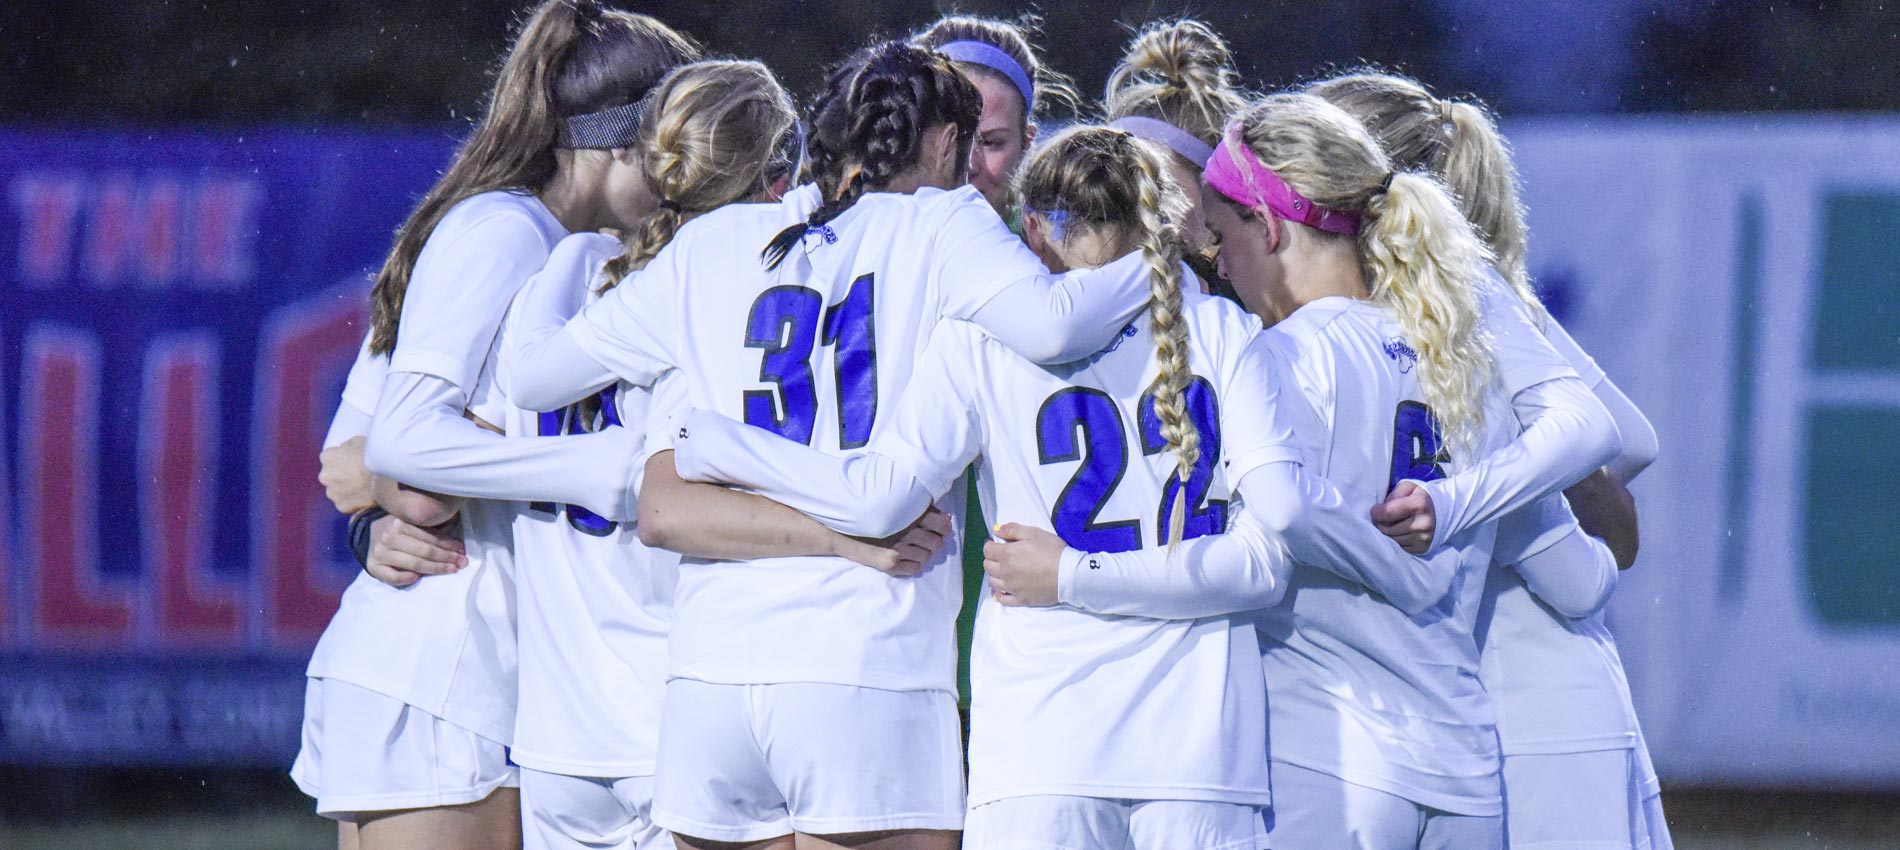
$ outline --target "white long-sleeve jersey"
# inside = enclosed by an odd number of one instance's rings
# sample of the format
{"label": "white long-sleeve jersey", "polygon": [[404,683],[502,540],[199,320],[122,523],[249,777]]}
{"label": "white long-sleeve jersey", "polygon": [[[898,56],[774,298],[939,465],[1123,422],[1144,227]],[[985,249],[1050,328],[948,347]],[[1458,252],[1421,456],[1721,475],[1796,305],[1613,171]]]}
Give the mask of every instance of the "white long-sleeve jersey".
{"label": "white long-sleeve jersey", "polygon": [[[898,402],[889,429],[879,433],[866,452],[845,458],[816,452],[706,410],[684,417],[676,434],[676,464],[684,477],[745,485],[839,527],[875,534],[906,521],[932,499],[950,493],[963,469],[975,460],[985,516],[1049,528],[1073,544],[1104,553],[1163,549],[1172,499],[1187,498],[1186,539],[1214,533],[1226,527],[1226,479],[1244,479],[1256,469],[1298,464],[1293,436],[1274,395],[1289,382],[1273,375],[1262,349],[1250,345],[1259,323],[1226,300],[1189,293],[1183,298],[1193,379],[1184,397],[1201,439],[1201,454],[1184,488],[1173,482],[1178,460],[1164,445],[1150,389],[1158,368],[1147,316],[1138,317],[1106,351],[1072,364],[1048,368],[1028,362],[968,322],[951,322],[938,329]],[[971,662],[970,803],[976,805],[1006,797],[1051,794],[1117,798],[1209,800],[1259,805],[1269,803],[1264,692],[1254,631],[1246,618],[1169,619],[1088,613],[1071,607],[1015,608],[980,602]],[[952,566],[932,568],[955,578]]]}
{"label": "white long-sleeve jersey", "polygon": [[[1499,741],[1505,755],[1562,753],[1642,747],[1641,733],[1618,652],[1601,610],[1618,573],[1612,557],[1604,545],[1576,530],[1533,560],[1514,563],[1502,560],[1488,579],[1478,635],[1482,650],[1482,679],[1497,704]],[[1656,434],[1642,414],[1554,319],[1544,329],[1550,344],[1615,417],[1623,449],[1608,467],[1626,481],[1656,458]],[[1554,496],[1507,518],[1506,523],[1547,507]],[[1639,761],[1652,792],[1656,782],[1645,751]],[[1502,349],[1499,357],[1525,359],[1543,355]],[[1598,594],[1575,592],[1592,585],[1602,588]]]}
{"label": "white long-sleeve jersey", "polygon": [[[383,369],[353,369],[351,379],[382,377],[381,388],[346,387],[345,399],[376,397],[365,458],[371,470],[419,488],[456,495],[493,496],[456,486],[479,465],[468,458],[507,440],[481,430],[461,417],[487,393],[482,386],[496,329],[515,290],[542,265],[565,229],[535,197],[521,194],[491,191],[459,202],[437,224],[418,258],[407,289],[397,346]],[[458,516],[469,564],[457,573],[432,577],[400,590],[362,574],[352,583],[314,651],[307,675],[342,680],[388,695],[502,744],[512,742],[516,692],[511,503],[471,498]],[[544,469],[547,455],[531,455],[520,469]],[[491,480],[510,480],[509,469],[488,469]]]}
{"label": "white long-sleeve jersey", "polygon": [[[610,520],[580,505],[530,501],[513,521],[519,662],[519,693],[512,758],[521,765],[546,772],[593,777],[644,776],[653,772],[667,660],[666,644],[679,559],[676,554],[642,545],[634,522]],[[597,233],[572,234],[556,246],[540,276],[552,276],[559,299],[517,297],[500,329],[496,377],[505,386],[523,328],[565,320],[599,287],[601,265],[621,251],[620,241]],[[583,402],[543,413],[506,405],[506,431],[518,436],[570,436],[613,428],[644,436],[652,391],[618,384]]]}
{"label": "white long-sleeve jersey", "polygon": [[[1429,609],[1409,615],[1366,588],[1325,570],[1295,569],[1284,602],[1260,616],[1273,736],[1271,757],[1450,812],[1487,817],[1502,812],[1494,709],[1478,680],[1479,657],[1472,630],[1495,540],[1495,526],[1485,522],[1442,542],[1458,554],[1459,566],[1446,595]],[[1300,426],[1309,462],[1363,512],[1380,502],[1400,479],[1437,480],[1470,460],[1447,454],[1417,380],[1418,357],[1397,324],[1381,307],[1335,296],[1307,304],[1267,331],[1264,336],[1295,378],[1311,419]],[[1477,451],[1480,455],[1503,441],[1505,412],[1491,399]]]}
{"label": "white long-sleeve jersey", "polygon": [[[869,194],[823,228],[811,228],[778,268],[766,269],[758,254],[783,228],[804,223],[819,201],[814,187],[803,187],[779,203],[730,205],[689,222],[644,269],[526,353],[509,389],[523,403],[566,402],[616,377],[641,386],[678,367],[688,401],[836,455],[864,446],[885,426],[879,411],[899,398],[941,319],[993,317],[997,305],[1015,303],[1013,320],[1036,329],[1026,346],[1057,356],[1076,339],[1097,336],[1100,345],[1148,300],[1147,268],[1134,256],[1078,278],[1054,279],[973,189]],[[671,675],[717,683],[823,682],[901,690],[955,690],[955,618],[962,590],[953,539],[921,579],[900,579],[832,557],[785,557],[736,562],[684,559],[675,598],[675,625],[670,637]],[[962,500],[950,495],[940,505],[960,523]]]}
{"label": "white long-sleeve jersey", "polygon": [[1493,270],[1481,280],[1478,289],[1484,330],[1491,335],[1498,353],[1497,385],[1524,426],[1508,443],[1449,476],[1421,483],[1433,502],[1437,526],[1435,541],[1456,539],[1464,529],[1496,519],[1560,492],[1618,456],[1620,448],[1615,418],[1568,365],[1532,321],[1527,308]]}

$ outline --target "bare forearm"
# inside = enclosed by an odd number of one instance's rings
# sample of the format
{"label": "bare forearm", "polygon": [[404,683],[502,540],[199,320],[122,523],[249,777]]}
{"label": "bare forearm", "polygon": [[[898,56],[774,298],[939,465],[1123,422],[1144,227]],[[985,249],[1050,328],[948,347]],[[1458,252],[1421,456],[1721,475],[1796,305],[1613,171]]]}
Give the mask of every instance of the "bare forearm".
{"label": "bare forearm", "polygon": [[639,526],[642,542],[693,557],[724,560],[741,560],[767,557],[813,555],[845,555],[848,547],[857,542],[798,512],[764,497],[716,485],[687,482],[677,476],[672,452],[661,452],[648,461],[639,503]]}
{"label": "bare forearm", "polygon": [[1627,569],[1634,563],[1640,544],[1638,517],[1633,495],[1605,470],[1599,469],[1564,492],[1584,532],[1604,541],[1614,556],[1619,569]]}

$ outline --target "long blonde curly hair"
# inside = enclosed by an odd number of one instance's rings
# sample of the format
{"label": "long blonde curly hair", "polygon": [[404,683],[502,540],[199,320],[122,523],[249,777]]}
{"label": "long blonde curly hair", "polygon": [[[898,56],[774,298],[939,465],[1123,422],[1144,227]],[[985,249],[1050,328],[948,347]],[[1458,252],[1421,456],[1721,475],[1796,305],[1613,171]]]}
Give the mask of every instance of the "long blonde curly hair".
{"label": "long blonde curly hair", "polygon": [[1260,100],[1238,119],[1242,138],[1264,164],[1292,188],[1320,206],[1360,216],[1362,224],[1356,237],[1312,231],[1320,239],[1355,239],[1373,302],[1387,309],[1419,352],[1421,389],[1451,447],[1468,451],[1476,445],[1483,426],[1482,394],[1495,373],[1495,351],[1481,327],[1477,284],[1492,257],[1442,182],[1429,172],[1398,170],[1366,128],[1342,109],[1312,94],[1276,94]]}

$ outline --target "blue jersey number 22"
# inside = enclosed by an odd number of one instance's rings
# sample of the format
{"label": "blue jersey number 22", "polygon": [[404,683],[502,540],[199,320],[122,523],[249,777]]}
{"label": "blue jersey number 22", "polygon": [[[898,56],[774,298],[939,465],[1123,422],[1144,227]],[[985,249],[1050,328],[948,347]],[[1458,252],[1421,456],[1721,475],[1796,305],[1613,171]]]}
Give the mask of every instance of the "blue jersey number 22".
{"label": "blue jersey number 22", "polygon": [[[1120,407],[1106,392],[1088,387],[1067,387],[1046,399],[1036,418],[1040,464],[1083,461],[1055,501],[1051,514],[1052,529],[1069,545],[1087,552],[1122,552],[1142,548],[1141,520],[1099,521],[1100,512],[1126,474],[1129,454]],[[1190,539],[1225,529],[1227,502],[1207,498],[1221,448],[1217,399],[1209,382],[1196,376],[1187,387],[1183,397],[1201,440],[1200,456],[1183,489],[1178,477],[1169,476],[1158,511],[1157,545],[1167,545],[1168,519],[1176,499],[1186,498],[1188,513],[1182,539]],[[1143,455],[1153,455],[1166,449],[1152,393],[1147,393],[1137,403]]]}

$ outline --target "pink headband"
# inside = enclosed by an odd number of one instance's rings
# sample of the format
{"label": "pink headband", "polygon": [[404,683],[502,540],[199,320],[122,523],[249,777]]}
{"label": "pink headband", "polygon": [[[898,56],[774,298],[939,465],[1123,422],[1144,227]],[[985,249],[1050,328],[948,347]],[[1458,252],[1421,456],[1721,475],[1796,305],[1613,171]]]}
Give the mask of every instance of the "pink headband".
{"label": "pink headband", "polygon": [[1359,217],[1354,214],[1325,208],[1302,196],[1264,165],[1241,138],[1237,123],[1230,128],[1207,162],[1203,175],[1209,185],[1231,200],[1250,209],[1265,208],[1280,217],[1324,231],[1355,236],[1360,226]]}

